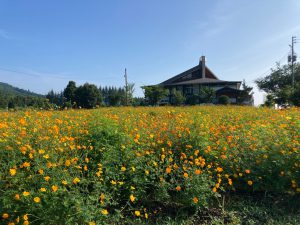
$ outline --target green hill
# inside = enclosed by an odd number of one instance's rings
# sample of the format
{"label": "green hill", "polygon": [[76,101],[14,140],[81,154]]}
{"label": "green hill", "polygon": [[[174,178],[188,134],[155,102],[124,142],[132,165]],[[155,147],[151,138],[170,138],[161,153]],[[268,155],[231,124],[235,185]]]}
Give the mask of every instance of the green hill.
{"label": "green hill", "polygon": [[45,96],[32,92],[31,91],[18,88],[6,83],[0,82],[0,93],[5,96],[18,96],[29,97],[27,96],[34,97],[43,97]]}

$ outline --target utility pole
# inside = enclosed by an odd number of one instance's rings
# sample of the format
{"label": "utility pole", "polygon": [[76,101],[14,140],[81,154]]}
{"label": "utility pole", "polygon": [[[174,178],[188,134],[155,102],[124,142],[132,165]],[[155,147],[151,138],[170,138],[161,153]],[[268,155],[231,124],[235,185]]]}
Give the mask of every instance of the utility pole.
{"label": "utility pole", "polygon": [[125,67],[125,76],[124,74],[125,80],[125,104],[127,107],[128,103],[128,89],[127,74],[127,70]]}
{"label": "utility pole", "polygon": [[296,55],[294,53],[294,45],[296,42],[296,37],[294,36],[292,36],[292,44],[290,45],[291,49],[291,55],[288,56],[288,62],[291,62],[291,70],[292,78],[292,82],[293,92],[295,89],[295,85],[294,70],[294,62],[296,62]]}

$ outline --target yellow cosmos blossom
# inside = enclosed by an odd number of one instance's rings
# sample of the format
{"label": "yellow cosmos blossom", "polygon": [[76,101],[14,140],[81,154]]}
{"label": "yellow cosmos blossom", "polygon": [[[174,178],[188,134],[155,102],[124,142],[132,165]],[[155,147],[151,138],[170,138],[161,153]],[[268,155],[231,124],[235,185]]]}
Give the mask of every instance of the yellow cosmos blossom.
{"label": "yellow cosmos blossom", "polygon": [[29,225],[29,221],[25,221],[24,220],[23,225]]}
{"label": "yellow cosmos blossom", "polygon": [[112,185],[116,185],[117,183],[117,182],[113,180],[110,182]]}
{"label": "yellow cosmos blossom", "polygon": [[30,192],[26,191],[24,191],[23,193],[23,197],[24,195],[25,197],[30,195]]}
{"label": "yellow cosmos blossom", "polygon": [[247,180],[247,183],[249,186],[253,185],[253,181],[249,180],[248,182]]}
{"label": "yellow cosmos blossom", "polygon": [[134,202],[136,198],[132,193],[130,196],[130,201],[133,202]]}
{"label": "yellow cosmos blossom", "polygon": [[26,213],[24,216],[23,214],[23,218],[26,222],[28,219],[28,215]]}
{"label": "yellow cosmos blossom", "polygon": [[2,216],[3,219],[5,219],[9,218],[9,214],[7,213],[3,213]]}
{"label": "yellow cosmos blossom", "polygon": [[58,188],[58,186],[54,185],[53,184],[51,188],[53,192],[57,192]]}
{"label": "yellow cosmos blossom", "polygon": [[88,223],[90,224],[88,225],[95,225],[97,224],[93,221]]}
{"label": "yellow cosmos blossom", "polygon": [[80,182],[80,179],[77,177],[73,179],[73,184],[75,184],[75,185]]}
{"label": "yellow cosmos blossom", "polygon": [[107,215],[108,214],[108,210],[106,209],[102,209],[101,213],[104,215]]}
{"label": "yellow cosmos blossom", "polygon": [[14,168],[13,168],[9,170],[11,176],[15,176],[15,175],[17,172],[18,171]]}
{"label": "yellow cosmos blossom", "polygon": [[40,203],[41,199],[38,197],[34,197],[34,202],[39,203]]}
{"label": "yellow cosmos blossom", "polygon": [[44,177],[45,182],[46,181],[49,181],[51,179],[49,178],[51,177],[48,176]]}
{"label": "yellow cosmos blossom", "polygon": [[61,182],[63,185],[67,185],[68,184],[66,180],[64,180]]}
{"label": "yellow cosmos blossom", "polygon": [[141,214],[140,211],[136,210],[135,213],[135,214],[138,218]]}
{"label": "yellow cosmos blossom", "polygon": [[183,175],[186,179],[187,178],[189,177],[188,173],[185,172]]}
{"label": "yellow cosmos blossom", "polygon": [[41,193],[42,192],[46,192],[47,189],[45,188],[40,188]]}
{"label": "yellow cosmos blossom", "polygon": [[126,167],[122,166],[121,169],[122,172],[125,172],[126,171]]}

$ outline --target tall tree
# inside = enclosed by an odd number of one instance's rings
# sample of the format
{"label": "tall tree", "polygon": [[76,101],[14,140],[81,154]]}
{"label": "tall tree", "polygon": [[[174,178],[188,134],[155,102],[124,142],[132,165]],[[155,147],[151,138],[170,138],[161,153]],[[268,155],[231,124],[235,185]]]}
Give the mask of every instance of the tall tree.
{"label": "tall tree", "polygon": [[157,86],[146,86],[142,87],[144,90],[145,97],[148,101],[150,105],[157,105],[161,99],[162,100],[167,94],[167,90],[160,86],[156,85]]}
{"label": "tall tree", "polygon": [[247,85],[246,84],[245,80],[243,80],[242,85],[242,90],[241,90],[239,95],[237,99],[237,103],[240,104],[254,105],[253,104],[254,100],[253,99],[253,87],[251,87]]}
{"label": "tall tree", "polygon": [[77,104],[78,107],[89,108],[93,108],[97,105],[100,105],[102,101],[102,97],[100,92],[98,88],[94,85],[93,84],[85,83],[85,84],[78,87],[75,92],[75,100]]}
{"label": "tall tree", "polygon": [[292,82],[291,65],[285,65],[281,66],[278,62],[275,69],[271,68],[271,73],[265,77],[257,79],[255,82],[260,90],[265,91],[269,95],[273,95],[275,103],[282,104],[290,103],[299,106],[299,102],[296,97],[300,87],[300,64],[298,63],[294,64],[294,73],[295,83],[294,88]]}
{"label": "tall tree", "polygon": [[71,102],[72,103],[74,102],[75,98],[76,87],[76,83],[73,81],[69,81],[68,85],[66,87],[63,92],[63,96],[67,99],[66,100]]}

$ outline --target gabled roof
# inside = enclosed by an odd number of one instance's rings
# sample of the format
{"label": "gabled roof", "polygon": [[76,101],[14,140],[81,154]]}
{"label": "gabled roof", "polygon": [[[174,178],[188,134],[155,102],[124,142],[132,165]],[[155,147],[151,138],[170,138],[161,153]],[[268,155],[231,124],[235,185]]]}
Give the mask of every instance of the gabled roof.
{"label": "gabled roof", "polygon": [[200,64],[192,68],[173,77],[159,84],[162,85],[171,85],[176,83],[180,83],[186,81],[193,80],[206,79],[213,80],[217,80],[219,81],[218,77],[207,67],[205,65],[205,78],[203,78],[202,74],[201,63],[200,61]]}
{"label": "gabled roof", "polygon": [[166,86],[184,85],[199,84],[206,84],[210,83],[217,84],[224,84],[241,83],[240,81],[226,81],[220,80],[206,65],[205,68],[205,77],[202,76],[202,68],[201,61],[198,65],[173,77],[159,84],[159,85]]}

